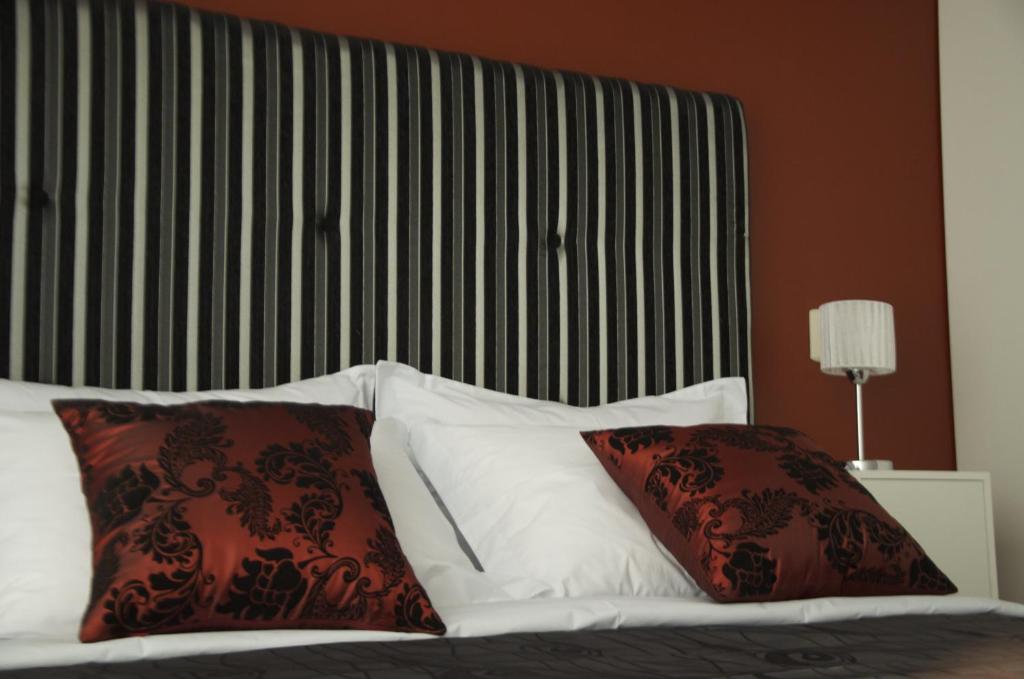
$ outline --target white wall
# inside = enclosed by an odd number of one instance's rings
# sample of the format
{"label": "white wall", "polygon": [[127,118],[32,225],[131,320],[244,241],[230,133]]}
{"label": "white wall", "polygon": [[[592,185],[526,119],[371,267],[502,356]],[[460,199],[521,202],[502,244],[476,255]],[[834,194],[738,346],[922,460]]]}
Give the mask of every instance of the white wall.
{"label": "white wall", "polygon": [[939,44],[946,243],[955,429],[958,467],[963,470],[986,470],[992,473],[1000,598],[1024,602],[1024,0],[939,0]]}

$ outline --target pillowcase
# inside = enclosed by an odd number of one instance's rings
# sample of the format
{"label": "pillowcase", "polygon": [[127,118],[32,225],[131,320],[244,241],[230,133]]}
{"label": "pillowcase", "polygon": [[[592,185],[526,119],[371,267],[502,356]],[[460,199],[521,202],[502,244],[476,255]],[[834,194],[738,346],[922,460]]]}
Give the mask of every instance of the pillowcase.
{"label": "pillowcase", "polygon": [[0,410],[15,411],[44,411],[52,414],[51,401],[55,399],[98,399],[170,405],[205,400],[315,402],[333,404],[346,404],[367,409],[373,409],[375,366],[362,364],[335,373],[267,388],[176,392],[62,386],[0,379]]}
{"label": "pillowcase", "polygon": [[747,423],[747,398],[744,378],[722,378],[690,386],[664,395],[641,397],[593,407],[580,407],[508,394],[422,373],[407,365],[382,361],[376,365],[376,413],[378,418],[395,417],[410,426],[419,422],[430,421],[464,425],[531,425],[574,426],[594,428],[652,424],[688,425],[708,422]]}
{"label": "pillowcase", "polygon": [[[521,428],[532,426],[559,426],[574,429],[669,423],[686,425],[704,422],[746,422],[747,408],[745,381],[741,378],[726,378],[688,387],[663,396],[645,397],[589,408],[584,408],[506,394],[424,374],[406,365],[379,361],[376,379],[376,401],[378,418],[395,418],[410,430],[423,423],[507,427],[501,435],[512,435],[504,442],[514,450]],[[648,574],[622,572],[622,561],[585,563],[569,558],[563,559],[563,571],[553,574],[548,564],[522,557],[514,564],[503,562],[500,580],[488,567],[486,571],[511,597],[519,599],[568,592],[581,596],[617,593],[633,595],[668,591],[681,596],[698,590],[675,577],[663,578],[662,573],[679,573],[669,554],[662,554],[669,564]],[[388,451],[394,455],[411,455],[435,495],[439,508],[448,513],[448,503],[470,506],[477,502],[473,496],[460,503],[453,495],[473,490],[446,482],[442,493],[429,473],[423,473],[419,452],[426,439],[418,432],[410,448]],[[557,458],[565,453],[564,442],[543,449],[534,466],[523,464],[520,470],[533,477],[547,474],[545,463],[561,464]],[[495,543],[510,538],[499,515],[491,512]],[[568,455],[577,460],[587,450],[574,432]],[[589,483],[606,483],[599,465],[590,464]],[[499,473],[491,472],[489,487],[507,490]],[[580,506],[567,521],[586,521],[587,507]],[[470,559],[481,560],[476,552],[478,546],[468,541]],[[537,496],[536,503],[557,502],[557,497]],[[524,544],[530,540],[532,531],[515,537]],[[621,493],[614,493],[621,503]],[[597,554],[601,546],[593,545]]]}
{"label": "pillowcase", "polygon": [[88,511],[82,492],[79,468],[60,420],[50,412],[13,413],[0,411],[0,518],[0,621],[0,638],[47,636],[68,639],[75,638],[87,602],[91,575],[91,537]]}
{"label": "pillowcase", "polygon": [[371,450],[380,485],[391,509],[398,537],[408,558],[421,582],[430,593],[432,602],[443,614],[449,606],[507,600],[511,597],[497,582],[478,570],[459,543],[459,535],[440,509],[407,454],[407,431],[400,421],[392,419],[376,419],[371,438]]}
{"label": "pillowcase", "polygon": [[818,597],[954,593],[956,588],[908,533],[843,466],[802,433],[785,427],[717,425],[688,427],[635,427],[582,433],[584,439],[618,485],[630,497],[650,527],[705,591],[719,602],[772,601]]}
{"label": "pillowcase", "polygon": [[704,598],[702,593],[672,556],[665,554],[630,500],[623,494],[580,439],[578,428],[536,427],[457,426],[423,422],[411,430],[411,444],[421,470],[428,476],[489,577],[499,583],[513,598],[625,595]]}
{"label": "pillowcase", "polygon": [[443,634],[444,626],[402,552],[371,461],[369,443],[373,414],[360,408],[306,404],[206,402],[169,406],[90,400],[54,401],[54,407],[70,436],[77,455],[93,532],[93,582],[79,638],[88,642],[133,635],[225,629],[346,628]]}

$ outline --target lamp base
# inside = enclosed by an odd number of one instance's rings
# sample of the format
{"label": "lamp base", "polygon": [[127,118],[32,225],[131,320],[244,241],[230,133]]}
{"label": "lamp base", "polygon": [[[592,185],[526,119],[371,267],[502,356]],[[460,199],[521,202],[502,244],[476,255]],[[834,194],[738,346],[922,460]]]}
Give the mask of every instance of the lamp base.
{"label": "lamp base", "polygon": [[891,460],[874,460],[870,459],[862,460],[858,460],[846,461],[846,467],[848,470],[861,471],[884,470],[891,470],[895,468]]}

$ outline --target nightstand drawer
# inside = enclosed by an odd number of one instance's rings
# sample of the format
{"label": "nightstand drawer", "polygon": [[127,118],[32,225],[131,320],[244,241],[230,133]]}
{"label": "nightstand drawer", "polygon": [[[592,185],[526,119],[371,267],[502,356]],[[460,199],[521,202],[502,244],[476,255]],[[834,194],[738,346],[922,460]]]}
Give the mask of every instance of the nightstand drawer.
{"label": "nightstand drawer", "polygon": [[869,471],[853,473],[875,497],[918,541],[930,556],[958,587],[961,595],[997,598],[998,594],[989,474],[984,472],[901,471]]}

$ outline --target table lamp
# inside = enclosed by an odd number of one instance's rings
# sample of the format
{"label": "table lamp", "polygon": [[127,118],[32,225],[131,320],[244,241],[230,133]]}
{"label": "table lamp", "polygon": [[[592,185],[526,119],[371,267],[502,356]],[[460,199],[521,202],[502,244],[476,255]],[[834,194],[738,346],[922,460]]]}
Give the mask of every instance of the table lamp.
{"label": "table lamp", "polygon": [[848,468],[858,470],[893,469],[892,461],[865,459],[864,442],[862,388],[870,376],[890,374],[896,370],[896,353],[893,306],[885,302],[868,300],[840,300],[826,303],[811,312],[811,358],[819,361],[822,372],[832,375],[844,375],[855,385],[858,449],[858,459],[847,463]]}

